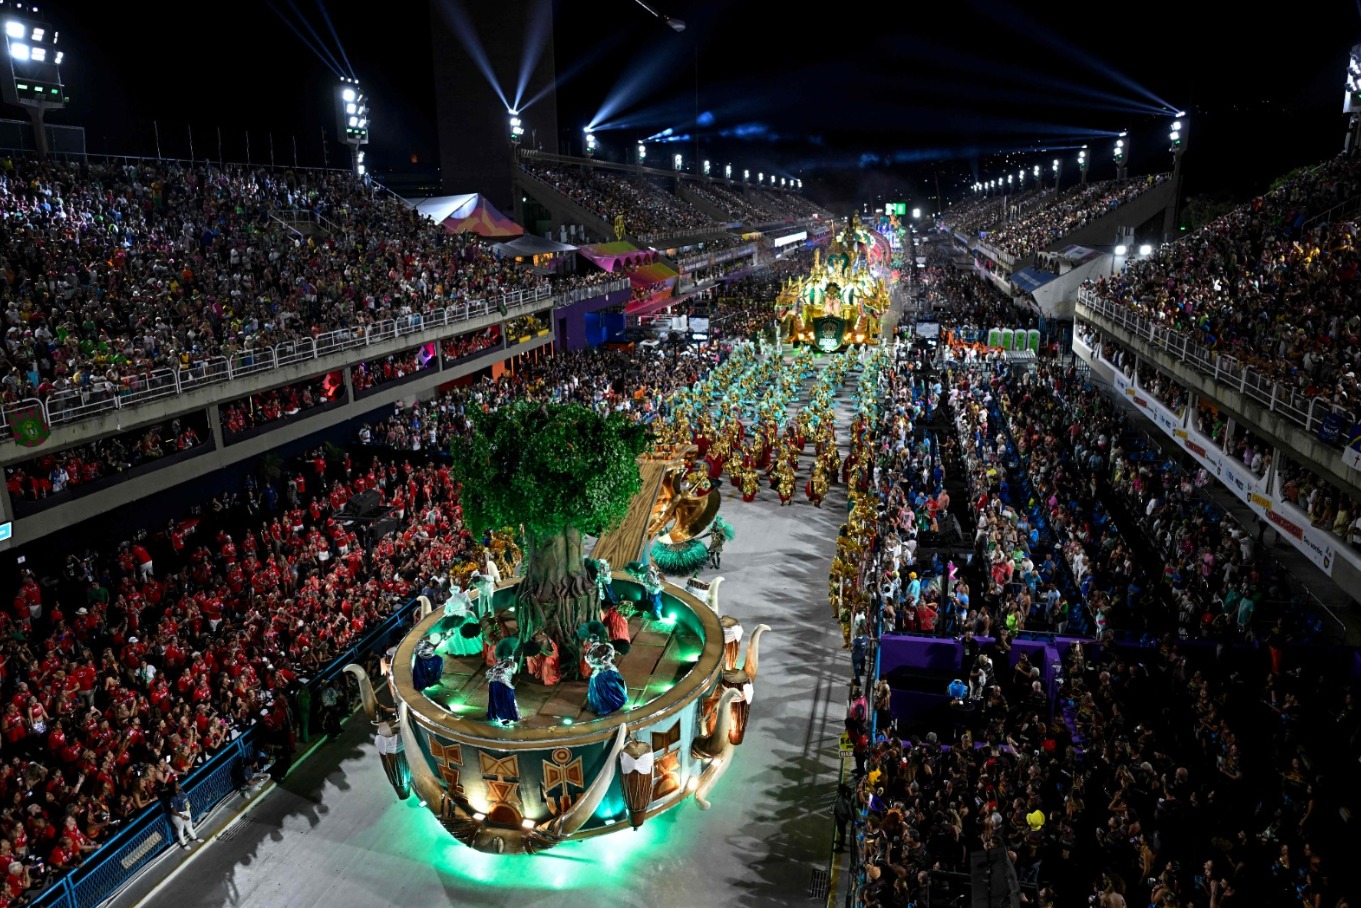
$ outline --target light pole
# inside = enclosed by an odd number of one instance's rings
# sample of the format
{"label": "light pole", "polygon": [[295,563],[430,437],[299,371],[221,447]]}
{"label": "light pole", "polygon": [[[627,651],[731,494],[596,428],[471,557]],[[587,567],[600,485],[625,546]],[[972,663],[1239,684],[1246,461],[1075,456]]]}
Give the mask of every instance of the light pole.
{"label": "light pole", "polygon": [[7,103],[22,107],[28,112],[34,133],[34,148],[39,158],[46,158],[49,151],[44,121],[46,110],[62,110],[68,101],[59,72],[65,53],[56,49],[59,35],[46,21],[37,18],[38,7],[26,7],[16,4],[13,11],[0,8],[3,17],[8,71],[0,80],[0,94]]}
{"label": "light pole", "polygon": [[1087,179],[1088,166],[1087,147],[1084,145],[1078,154],[1078,163],[1080,174],[1080,185],[1085,186]]}
{"label": "light pole", "polygon": [[1128,141],[1128,132],[1122,131],[1116,141],[1114,148],[1113,156],[1117,170],[1117,179],[1123,181],[1127,175],[1127,158],[1129,146]]}
{"label": "light pole", "polygon": [[1056,193],[1058,190],[1060,185],[1061,175],[1061,161],[1057,158],[1052,161],[1052,168],[1054,175],[1054,186]]}
{"label": "light pole", "polygon": [[1176,229],[1182,184],[1182,159],[1185,148],[1185,141],[1188,130],[1188,123],[1185,118],[1185,111],[1180,111],[1172,122],[1169,132],[1169,151],[1173,154],[1172,196],[1166,209],[1163,236],[1164,242],[1170,242]]}
{"label": "light pole", "polygon": [[341,79],[336,90],[338,134],[343,142],[352,148],[352,168],[357,177],[364,178],[367,169],[364,160],[364,153],[360,148],[369,142],[369,113],[366,97],[360,87],[357,79]]}
{"label": "light pole", "polygon": [[588,158],[593,158],[597,149],[597,142],[592,128],[588,126],[584,128],[585,144],[585,153]]}

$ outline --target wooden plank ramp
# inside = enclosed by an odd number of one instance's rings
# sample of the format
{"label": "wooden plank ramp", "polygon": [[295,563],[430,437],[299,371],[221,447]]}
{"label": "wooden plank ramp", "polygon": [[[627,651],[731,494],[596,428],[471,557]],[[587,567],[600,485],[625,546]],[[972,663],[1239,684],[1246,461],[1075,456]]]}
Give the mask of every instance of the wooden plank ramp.
{"label": "wooden plank ramp", "polygon": [[591,558],[607,560],[614,570],[622,570],[624,565],[640,558],[653,508],[660,492],[663,479],[670,464],[667,460],[640,459],[641,487],[631,500],[628,512],[619,525],[599,539],[591,553]]}

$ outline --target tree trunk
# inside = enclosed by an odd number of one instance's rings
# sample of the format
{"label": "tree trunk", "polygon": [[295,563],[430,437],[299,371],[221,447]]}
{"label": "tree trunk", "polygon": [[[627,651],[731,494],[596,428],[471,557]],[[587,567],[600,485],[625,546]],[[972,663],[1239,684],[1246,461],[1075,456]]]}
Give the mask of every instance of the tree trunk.
{"label": "tree trunk", "polygon": [[531,540],[524,580],[518,585],[517,598],[518,639],[522,645],[530,641],[535,633],[542,630],[557,643],[563,676],[574,680],[580,676],[581,646],[576,634],[578,626],[600,617],[596,587],[587,574],[582,554],[581,533],[576,527],[568,527],[561,533],[545,535]]}

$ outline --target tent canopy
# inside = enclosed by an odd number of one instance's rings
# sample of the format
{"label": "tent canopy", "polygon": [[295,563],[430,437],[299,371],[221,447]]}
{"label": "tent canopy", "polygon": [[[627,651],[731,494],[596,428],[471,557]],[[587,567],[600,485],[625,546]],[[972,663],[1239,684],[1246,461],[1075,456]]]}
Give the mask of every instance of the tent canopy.
{"label": "tent canopy", "polygon": [[430,197],[411,204],[422,214],[443,226],[447,233],[460,233],[471,232],[484,237],[518,237],[524,234],[524,229],[499,211],[478,193]]}
{"label": "tent canopy", "polygon": [[530,234],[524,234],[518,238],[502,243],[495,244],[495,249],[503,255],[514,258],[574,251],[577,247]]}

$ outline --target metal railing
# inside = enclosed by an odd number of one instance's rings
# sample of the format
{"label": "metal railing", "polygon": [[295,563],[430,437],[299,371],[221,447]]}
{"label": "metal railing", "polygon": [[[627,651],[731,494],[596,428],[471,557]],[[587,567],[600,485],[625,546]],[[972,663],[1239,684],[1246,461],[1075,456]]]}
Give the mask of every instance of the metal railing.
{"label": "metal railing", "polygon": [[[0,409],[0,440],[14,437],[14,421],[21,412],[36,406],[49,426],[54,427],[84,420],[112,410],[129,409],[151,401],[178,396],[212,385],[227,385],[242,378],[367,347],[377,343],[425,331],[458,326],[473,319],[500,313],[505,316],[533,309],[569,304],[558,300],[580,291],[556,295],[547,290],[515,291],[496,298],[471,301],[372,323],[320,333],[313,337],[288,341],[274,346],[240,351],[228,357],[218,356],[209,357],[178,368],[158,368],[147,374],[130,373],[114,379],[96,379],[87,387],[56,392],[44,399],[28,398]],[[350,363],[318,364],[318,375]],[[591,295],[601,295],[614,284],[582,289]],[[224,388],[220,399],[238,395],[229,388]]]}
{"label": "metal railing", "polygon": [[1216,352],[1189,339],[1184,333],[1145,316],[1136,314],[1124,306],[1099,296],[1089,288],[1081,288],[1077,301],[1093,313],[1118,325],[1139,340],[1166,351],[1198,373],[1225,387],[1235,390],[1317,438],[1319,429],[1330,413],[1342,418],[1343,429],[1333,447],[1341,448],[1345,443],[1343,437],[1356,420],[1356,414],[1316,396],[1309,396],[1294,388],[1290,388],[1246,365],[1234,357]]}

